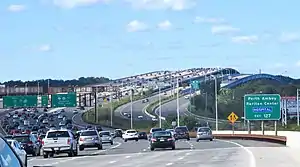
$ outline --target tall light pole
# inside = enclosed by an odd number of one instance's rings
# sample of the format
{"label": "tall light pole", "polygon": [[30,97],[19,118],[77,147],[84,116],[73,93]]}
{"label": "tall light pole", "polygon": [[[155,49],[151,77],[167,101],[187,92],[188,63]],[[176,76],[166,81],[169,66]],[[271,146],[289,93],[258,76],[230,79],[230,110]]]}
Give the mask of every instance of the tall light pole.
{"label": "tall light pole", "polygon": [[179,83],[178,76],[176,82],[177,80],[177,92],[176,90],[177,94],[177,126],[180,126],[180,120],[179,107]]}
{"label": "tall light pole", "polygon": [[111,128],[113,125],[113,103],[112,99],[113,87],[111,86],[110,100],[110,122]]}
{"label": "tall light pole", "polygon": [[133,128],[133,114],[132,116],[133,112],[133,88],[129,89],[131,90],[130,97],[130,111],[131,115],[130,120],[130,126],[132,130]]}
{"label": "tall light pole", "polygon": [[215,81],[215,112],[216,126],[215,124],[216,128],[216,131],[218,131],[218,99],[217,94],[218,96],[217,91],[218,93],[217,87],[218,89],[217,84],[217,77],[215,76],[213,76]]}
{"label": "tall light pole", "polygon": [[297,115],[297,125],[298,127],[300,123],[299,118],[299,95],[300,89],[297,89],[297,93],[296,102],[297,106],[296,104],[297,108],[296,109]]}
{"label": "tall light pole", "polygon": [[39,81],[37,81],[38,92],[37,93],[39,97],[40,90],[40,86]]}
{"label": "tall light pole", "polygon": [[159,125],[161,129],[162,125],[162,121],[161,116],[162,112],[161,99],[161,89],[159,85],[158,84],[159,94]]}

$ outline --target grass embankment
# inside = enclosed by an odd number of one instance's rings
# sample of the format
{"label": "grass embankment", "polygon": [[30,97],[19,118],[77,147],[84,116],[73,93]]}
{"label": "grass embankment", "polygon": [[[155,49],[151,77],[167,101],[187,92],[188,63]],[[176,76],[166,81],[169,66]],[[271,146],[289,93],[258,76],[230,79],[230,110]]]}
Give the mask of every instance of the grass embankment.
{"label": "grass embankment", "polygon": [[[94,108],[84,113],[82,117],[85,122],[92,124],[98,125],[111,127],[111,121],[110,123],[111,117],[111,105],[112,105],[113,112],[119,107],[128,103],[130,103],[130,97],[126,98],[124,98],[114,102],[111,103],[113,104],[107,103],[103,104],[103,105],[98,107],[97,110],[97,119],[95,122],[95,110]],[[113,128],[128,129],[130,128],[130,123],[131,125],[130,119],[125,119],[121,117],[116,116],[115,117],[114,112],[112,114],[113,119]],[[142,129],[146,129],[153,125],[153,121],[133,121],[133,124],[134,128]],[[132,101],[135,101],[143,99],[149,97],[149,95],[145,95],[143,96],[137,95],[139,96],[134,96]]]}
{"label": "grass embankment", "polygon": [[[155,111],[157,107],[158,109],[159,105],[159,101],[156,101],[152,103],[146,108],[146,111],[152,115],[156,116],[154,115],[156,115]],[[174,96],[171,96],[163,98],[161,100],[161,105],[162,105],[176,99],[178,97]],[[179,99],[181,97],[180,95]]]}

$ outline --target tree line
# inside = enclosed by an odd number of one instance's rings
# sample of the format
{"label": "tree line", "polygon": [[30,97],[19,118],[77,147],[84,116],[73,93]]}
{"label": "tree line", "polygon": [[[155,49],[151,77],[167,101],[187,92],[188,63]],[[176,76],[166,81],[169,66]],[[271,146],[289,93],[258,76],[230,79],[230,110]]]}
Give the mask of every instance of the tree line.
{"label": "tree line", "polygon": [[96,84],[107,83],[111,81],[109,78],[103,77],[81,77],[77,79],[67,80],[48,79],[35,80],[31,81],[23,81],[19,80],[15,81],[8,81],[0,83],[1,85],[10,86],[10,87],[14,86],[18,86],[23,87],[26,83],[27,85],[28,86],[37,86],[38,83],[41,87],[47,87],[48,85],[48,80],[49,82],[51,87],[60,87],[79,86],[83,86],[87,85]]}

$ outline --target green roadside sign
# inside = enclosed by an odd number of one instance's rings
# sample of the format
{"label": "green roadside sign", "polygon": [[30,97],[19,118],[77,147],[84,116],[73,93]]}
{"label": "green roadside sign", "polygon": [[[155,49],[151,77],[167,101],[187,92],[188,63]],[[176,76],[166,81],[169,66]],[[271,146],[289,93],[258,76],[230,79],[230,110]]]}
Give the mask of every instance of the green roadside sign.
{"label": "green roadside sign", "polygon": [[68,94],[53,94],[51,97],[51,98],[52,104],[51,102],[52,107],[76,107],[77,102],[77,98],[75,93],[70,93]]}
{"label": "green roadside sign", "polygon": [[44,107],[48,107],[49,103],[49,99],[48,95],[42,95],[41,98],[41,106]]}
{"label": "green roadside sign", "polygon": [[197,90],[201,89],[200,88],[200,81],[196,80],[195,80],[193,81],[192,81],[191,85],[192,89]]}
{"label": "green roadside sign", "polygon": [[262,120],[260,121],[267,120],[279,120],[281,117],[280,97],[280,95],[279,94],[248,94],[244,96],[244,115],[246,120]]}
{"label": "green roadside sign", "polygon": [[4,96],[3,99],[3,106],[4,108],[19,107],[37,107],[38,100],[37,96],[27,95],[29,96]]}

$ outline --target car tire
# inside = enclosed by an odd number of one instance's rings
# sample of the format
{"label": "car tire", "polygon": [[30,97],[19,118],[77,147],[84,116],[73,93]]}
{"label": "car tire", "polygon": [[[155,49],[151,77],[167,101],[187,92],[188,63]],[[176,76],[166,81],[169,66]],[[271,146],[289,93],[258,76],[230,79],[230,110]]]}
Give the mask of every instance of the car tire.
{"label": "car tire", "polygon": [[33,158],[34,157],[38,154],[34,151],[32,153]]}
{"label": "car tire", "polygon": [[213,139],[210,139],[210,141],[213,141]]}
{"label": "car tire", "polygon": [[172,150],[175,150],[175,146],[172,146]]}
{"label": "car tire", "polygon": [[127,139],[124,139],[124,142],[127,142]]}
{"label": "car tire", "polygon": [[103,149],[102,145],[98,145],[97,149],[98,147],[98,150],[102,150]]}
{"label": "car tire", "polygon": [[187,141],[190,141],[190,138],[187,138]]}
{"label": "car tire", "polygon": [[152,147],[150,149],[151,151],[155,151],[153,150],[156,148]]}
{"label": "car tire", "polygon": [[74,153],[75,156],[78,156],[78,146],[76,146],[76,149]]}
{"label": "car tire", "polygon": [[28,158],[27,160],[27,153],[25,156],[25,164],[24,162],[25,167],[27,167],[27,163],[29,162],[27,162]]}
{"label": "car tire", "polygon": [[79,146],[79,150],[82,151],[84,150],[84,147],[83,146]]}
{"label": "car tire", "polygon": [[113,145],[113,142],[109,143],[112,145]]}
{"label": "car tire", "polygon": [[49,154],[48,153],[44,153],[43,156],[44,158],[48,158],[49,156]]}
{"label": "car tire", "polygon": [[196,142],[199,142],[201,140],[197,139]]}
{"label": "car tire", "polygon": [[138,140],[139,139],[135,139],[136,143]]}
{"label": "car tire", "polygon": [[73,157],[74,155],[74,150],[72,149],[70,149],[68,155],[68,157]]}

